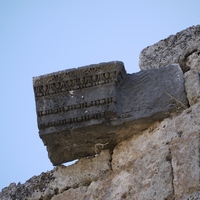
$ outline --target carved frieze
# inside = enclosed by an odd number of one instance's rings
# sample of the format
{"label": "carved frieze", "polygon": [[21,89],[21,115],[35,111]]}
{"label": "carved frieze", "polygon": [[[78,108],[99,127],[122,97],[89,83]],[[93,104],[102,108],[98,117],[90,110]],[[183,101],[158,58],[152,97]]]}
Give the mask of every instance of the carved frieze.
{"label": "carved frieze", "polygon": [[82,89],[90,87],[99,86],[110,83],[114,83],[118,85],[124,77],[126,73],[122,63],[120,62],[113,62],[111,63],[102,63],[98,65],[92,65],[72,70],[67,70],[56,73],[53,73],[48,75],[37,77],[34,78],[34,89],[35,97],[40,97],[65,92]]}
{"label": "carved frieze", "polygon": [[103,104],[116,103],[116,101],[115,97],[111,97],[111,98],[100,99],[91,101],[78,104],[69,105],[64,107],[60,107],[52,109],[44,110],[37,111],[37,113],[38,117],[46,115],[54,114],[63,112],[77,109],[90,107],[93,106],[103,105]]}

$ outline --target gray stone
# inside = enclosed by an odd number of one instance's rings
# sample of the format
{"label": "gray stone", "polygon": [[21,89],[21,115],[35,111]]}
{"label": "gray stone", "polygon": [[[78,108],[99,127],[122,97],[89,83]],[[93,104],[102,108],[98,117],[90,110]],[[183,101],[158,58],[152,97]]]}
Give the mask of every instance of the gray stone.
{"label": "gray stone", "polygon": [[[156,121],[162,120],[171,114],[187,107],[187,101],[184,89],[184,80],[182,71],[178,64],[169,66],[165,68],[143,71],[131,75],[126,73],[122,62],[111,62],[107,63],[102,63],[98,65],[93,65],[71,70],[67,70],[38,77],[33,79],[39,130],[39,134],[44,143],[47,147],[49,157],[54,166],[65,162],[80,158],[97,154],[103,149],[108,149],[112,150],[119,142],[147,128]],[[135,127],[131,132],[130,127]]]}
{"label": "gray stone", "polygon": [[[198,26],[193,26],[182,31],[177,33],[177,34],[169,36],[169,37],[163,40],[162,40],[155,44],[147,47],[141,51],[140,56],[139,65],[141,70],[145,70],[147,69],[164,67],[170,64],[177,63],[179,63],[184,72],[194,67],[197,68],[194,66],[199,66],[198,69],[200,68],[199,64],[200,56],[199,58],[200,50],[200,25],[196,25]],[[190,65],[192,60],[192,65]]]}
{"label": "gray stone", "polygon": [[200,100],[200,75],[197,71],[191,70],[189,71],[184,74],[185,82],[185,89],[187,94],[187,98],[189,102],[190,105],[192,105],[196,103]]}
{"label": "gray stone", "polygon": [[[110,63],[102,63],[98,65],[92,65],[75,69],[66,70],[34,78],[34,87],[38,120],[38,125],[43,135],[44,134],[57,130],[57,126],[62,127],[62,125],[77,124],[77,126],[83,127],[88,125],[88,121],[95,120],[95,123],[101,123],[101,117],[116,117],[121,112],[116,102],[120,101],[117,89],[124,78],[126,73],[122,62],[112,62]],[[63,130],[66,130],[65,125]]]}

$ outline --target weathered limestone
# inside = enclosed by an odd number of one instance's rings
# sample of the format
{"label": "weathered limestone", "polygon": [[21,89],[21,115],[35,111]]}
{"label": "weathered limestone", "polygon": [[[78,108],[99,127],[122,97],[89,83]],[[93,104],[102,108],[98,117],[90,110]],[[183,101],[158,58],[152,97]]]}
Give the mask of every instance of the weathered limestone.
{"label": "weathered limestone", "polygon": [[[131,199],[154,200],[162,199],[171,200],[175,199],[180,200],[196,200],[200,199],[200,169],[199,165],[200,161],[200,102],[199,102],[185,110],[179,115],[164,119],[162,122],[155,122],[152,126],[138,134],[134,135],[130,138],[118,144],[113,150],[112,158],[108,150],[103,150],[98,156],[91,158],[82,158],[76,164],[66,167],[60,166],[49,172],[43,173],[39,176],[35,176],[23,184],[12,184],[0,193],[0,200],[23,199],[63,200],[67,199],[74,200],[92,200],[97,199],[112,200]],[[128,131],[134,130],[134,127]]]}
{"label": "weathered limestone", "polygon": [[[187,107],[187,101],[184,89],[184,80],[182,71],[178,64],[171,65],[165,68],[149,70],[130,75],[126,73],[122,62],[111,62],[88,66],[75,69],[62,71],[34,78],[34,88],[39,131],[40,136],[47,148],[48,154],[51,161],[55,166],[65,162],[80,158],[97,154],[103,149],[108,149],[112,150],[121,141],[147,128],[153,123],[167,117],[172,113]],[[134,131],[130,132],[130,127],[133,127]]]}
{"label": "weathered limestone", "polygon": [[20,184],[16,185],[15,183],[11,183],[8,187],[4,188],[0,194],[0,200],[15,200],[20,199],[20,200],[24,199],[29,200],[39,200],[37,199],[50,200],[54,196],[58,194],[62,194],[66,190],[77,188],[84,186],[88,186],[91,182],[96,180],[100,177],[110,172],[111,170],[111,166],[110,162],[111,160],[111,156],[108,150],[103,150],[98,156],[91,158],[82,158],[76,163],[70,166],[64,167],[66,166],[59,166],[49,172],[43,173],[39,176],[35,176],[30,179],[24,184]]}
{"label": "weathered limestone", "polygon": [[135,199],[153,200],[164,199],[170,200],[177,199],[182,200],[191,199],[200,199],[200,181],[199,177],[200,171],[199,165],[200,159],[199,151],[200,139],[197,133],[200,133],[200,122],[196,119],[200,119],[200,103],[186,110],[179,116],[165,119],[162,123],[156,123],[149,128],[138,135],[135,135],[131,138],[118,144],[114,151],[112,158],[112,167],[113,171],[106,179],[103,177],[91,183],[88,188],[84,188],[84,193],[79,192],[82,188],[72,189],[60,195],[62,199],[66,198],[69,194],[73,197],[79,194],[80,199],[106,199],[104,200]]}
{"label": "weathered limestone", "polygon": [[[173,178],[174,190],[176,199],[187,199],[188,197],[189,196],[198,191],[200,192],[200,165],[199,167],[200,159],[200,150],[199,152],[200,144],[200,128],[199,130],[189,133],[191,134],[186,134],[183,132],[179,132],[179,134],[182,134],[181,138],[177,138],[172,141],[170,145],[171,149],[172,163],[174,179]],[[199,197],[200,199],[200,195],[199,193]],[[200,122],[195,122],[198,123]]]}
{"label": "weathered limestone", "polygon": [[200,100],[200,75],[197,71],[191,70],[190,70],[184,74],[185,82],[185,89],[187,94],[187,98],[189,102],[190,105],[192,105],[196,103]]}
{"label": "weathered limestone", "polygon": [[141,70],[145,70],[147,69],[164,67],[170,64],[177,63],[179,63],[184,72],[189,70],[190,69],[198,68],[199,72],[200,67],[199,62],[200,64],[200,25],[196,25],[198,26],[193,26],[182,31],[177,33],[177,34],[169,36],[169,37],[153,45],[147,47],[141,51],[139,65]]}
{"label": "weathered limestone", "polygon": [[[172,118],[167,118],[160,123],[156,123],[140,135],[134,135],[131,139],[124,141],[117,146],[114,150],[112,158],[112,168],[114,171],[131,170],[133,172],[129,175],[135,184],[133,188],[129,193],[128,199],[133,195],[135,199],[191,199],[196,196],[195,200],[200,198],[200,169],[199,165],[200,159],[200,103],[198,103],[187,109],[179,116]],[[123,181],[125,182],[120,184],[128,184],[130,183]],[[145,183],[149,186],[145,189]],[[153,195],[155,191],[155,196]]]}
{"label": "weathered limestone", "polygon": [[187,57],[185,61],[185,66],[189,69],[190,69],[194,71],[200,72],[200,41],[199,43],[191,47],[192,50],[188,51],[190,52]]}

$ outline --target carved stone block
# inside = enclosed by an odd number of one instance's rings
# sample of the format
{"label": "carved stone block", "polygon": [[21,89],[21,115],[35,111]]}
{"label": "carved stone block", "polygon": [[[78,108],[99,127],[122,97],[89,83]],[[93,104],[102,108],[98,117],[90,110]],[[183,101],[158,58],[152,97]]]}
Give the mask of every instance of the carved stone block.
{"label": "carved stone block", "polygon": [[95,120],[95,124],[101,122],[104,117],[115,117],[119,115],[120,109],[117,103],[118,96],[117,93],[117,89],[124,78],[126,73],[122,62],[113,62],[111,63],[102,63],[98,65],[92,65],[71,70],[67,70],[42,76],[34,78],[34,88],[38,120],[38,125],[41,135],[54,131],[61,130],[71,129],[72,125],[82,127],[87,126],[88,121]]}
{"label": "carved stone block", "polygon": [[182,71],[178,65],[170,66],[165,68],[148,70],[137,73],[132,75],[126,74],[123,63],[117,61],[115,62],[103,63],[57,72],[33,78],[39,134],[44,143],[47,147],[49,157],[54,166],[79,158],[97,154],[103,149],[108,149],[112,150],[116,144],[138,132],[147,128],[153,123],[166,117],[171,113],[174,112],[187,102],[184,90],[184,81]]}
{"label": "carved stone block", "polygon": [[200,101],[200,73],[197,73],[199,72],[192,70],[190,70],[184,74],[185,82],[185,88],[187,95],[188,100],[190,105],[191,106],[195,104],[199,101]]}

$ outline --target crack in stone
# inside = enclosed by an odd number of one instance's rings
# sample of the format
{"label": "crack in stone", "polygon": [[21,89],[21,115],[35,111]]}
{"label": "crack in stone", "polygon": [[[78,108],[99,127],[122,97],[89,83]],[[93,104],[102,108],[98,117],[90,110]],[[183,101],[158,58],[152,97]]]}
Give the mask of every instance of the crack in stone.
{"label": "crack in stone", "polygon": [[174,182],[174,171],[172,161],[172,157],[171,150],[169,147],[169,153],[167,157],[167,161],[171,162],[170,163],[172,177],[171,181],[172,187],[172,193],[175,200],[175,195]]}

